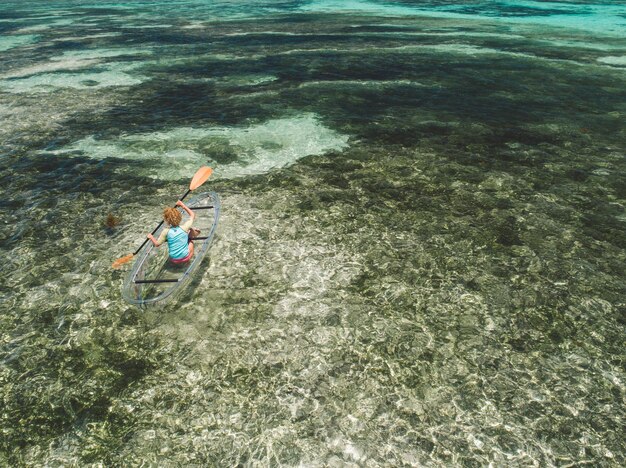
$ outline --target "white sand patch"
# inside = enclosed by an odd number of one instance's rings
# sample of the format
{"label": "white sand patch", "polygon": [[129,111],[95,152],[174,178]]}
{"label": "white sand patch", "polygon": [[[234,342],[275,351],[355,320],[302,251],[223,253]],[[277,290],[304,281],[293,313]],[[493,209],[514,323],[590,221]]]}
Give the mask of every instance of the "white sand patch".
{"label": "white sand patch", "polygon": [[212,79],[211,81],[215,81],[217,83],[221,83],[234,86],[254,86],[269,83],[278,80],[278,77],[271,75],[258,75],[253,74],[249,75],[238,75],[228,76],[216,79]]}
{"label": "white sand patch", "polygon": [[216,177],[232,178],[269,172],[274,169],[287,166],[304,157],[344,149],[348,144],[348,136],[340,134],[322,125],[314,114],[305,114],[294,117],[272,120],[262,124],[245,127],[223,127],[203,128],[181,127],[166,131],[123,136],[115,140],[100,140],[90,137],[78,141],[58,151],[54,154],[79,154],[98,159],[112,158],[149,162],[141,167],[131,166],[129,170],[157,178],[174,180],[192,173],[202,164],[207,164],[214,168]]}
{"label": "white sand patch", "polygon": [[52,60],[62,60],[69,58],[81,60],[88,59],[98,59],[115,57],[126,56],[147,55],[152,54],[152,51],[148,49],[130,48],[97,48],[93,49],[88,49],[71,51],[67,51],[62,54],[62,56],[52,58]]}
{"label": "white sand patch", "polygon": [[419,45],[407,45],[388,47],[374,47],[340,48],[293,49],[286,51],[277,53],[272,55],[287,55],[329,53],[342,54],[352,54],[356,52],[364,52],[383,51],[389,53],[410,53],[431,52],[462,55],[501,55],[539,59],[541,58],[529,53],[523,53],[513,52],[484,47],[476,46],[460,43],[451,43],[447,44]]}
{"label": "white sand patch", "polygon": [[25,77],[42,73],[48,73],[61,70],[74,70],[89,67],[100,62],[97,60],[77,60],[69,59],[71,60],[59,61],[53,61],[34,65],[13,70],[0,76],[1,79]]}
{"label": "white sand patch", "polygon": [[[134,63],[111,63],[89,72],[65,73],[43,73],[25,78],[6,79],[0,82],[0,89],[14,93],[46,93],[62,88],[87,89],[98,89],[108,87],[131,86],[139,84],[147,80],[145,76],[136,75],[129,73],[141,65]],[[76,65],[80,64],[80,60]]]}
{"label": "white sand patch", "polygon": [[16,31],[17,34],[25,34],[44,31],[50,29],[51,27],[50,25],[40,24],[42,25],[37,25],[25,27],[21,28],[17,30]]}
{"label": "white sand patch", "polygon": [[16,35],[0,36],[0,52],[6,51],[11,49],[28,45],[35,43],[40,40],[40,36],[36,35],[31,35],[26,34],[22,35]]}
{"label": "white sand patch", "polygon": [[190,23],[182,27],[182,29],[204,29],[208,26],[205,22],[201,21],[191,21]]}
{"label": "white sand patch", "polygon": [[126,29],[142,29],[163,28],[170,28],[173,26],[170,24],[155,24],[135,25],[126,25],[126,24],[122,26]]}
{"label": "white sand patch", "polygon": [[357,87],[371,87],[376,88],[405,86],[420,87],[425,87],[440,88],[440,85],[431,85],[412,80],[404,79],[397,80],[333,80],[311,81],[302,83],[298,85],[298,88],[321,87],[332,87],[330,88],[346,87],[350,88]]}
{"label": "white sand patch", "polygon": [[[67,18],[62,18],[51,21],[44,24],[39,24],[31,26],[24,27],[17,31],[18,33],[22,33],[44,31],[65,26],[70,26],[74,25],[79,26],[78,24],[75,24],[75,19]],[[45,17],[38,17],[37,20],[46,19]]]}
{"label": "white sand patch", "polygon": [[[150,50],[131,48],[121,48],[117,49],[90,49],[74,51],[68,51],[59,56],[51,57],[50,61],[34,65],[13,70],[0,76],[1,79],[25,77],[38,74],[54,72],[63,70],[68,71],[91,67],[102,62],[102,59],[124,56],[129,56],[151,54]],[[38,82],[37,87],[47,86],[48,85],[58,87],[58,80],[54,80],[54,77],[45,77],[47,81],[35,80],[29,83],[22,83],[14,89],[24,89],[23,85],[27,85]],[[80,83],[70,79],[65,87],[83,87]],[[105,81],[100,74],[100,80],[93,79],[101,83],[112,81],[107,76]],[[93,78],[86,78],[90,80]]]}
{"label": "white sand patch", "polygon": [[80,41],[90,39],[96,39],[110,37],[118,37],[122,35],[121,33],[117,32],[109,32],[105,33],[100,33],[88,35],[80,36],[71,36],[54,39],[55,42],[76,41]]}
{"label": "white sand patch", "polygon": [[607,57],[602,57],[597,59],[598,62],[611,65],[618,66],[626,66],[626,56],[605,56]]}

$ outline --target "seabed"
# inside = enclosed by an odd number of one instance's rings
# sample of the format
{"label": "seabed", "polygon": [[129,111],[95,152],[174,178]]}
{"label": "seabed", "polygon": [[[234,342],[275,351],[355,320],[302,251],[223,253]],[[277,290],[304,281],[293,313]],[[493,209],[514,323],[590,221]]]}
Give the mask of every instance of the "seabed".
{"label": "seabed", "polygon": [[[0,5],[0,247],[3,261],[0,267],[0,465],[15,466],[430,466],[624,466],[626,261],[626,8],[619,2],[454,2],[310,1],[210,2],[202,0],[110,3],[31,0]],[[218,234],[187,296],[154,313],[130,307],[120,298],[125,272],[110,269],[112,261],[134,250],[203,164],[215,170],[206,187],[221,194],[222,210]],[[112,228],[104,225],[110,212],[121,222]]]}

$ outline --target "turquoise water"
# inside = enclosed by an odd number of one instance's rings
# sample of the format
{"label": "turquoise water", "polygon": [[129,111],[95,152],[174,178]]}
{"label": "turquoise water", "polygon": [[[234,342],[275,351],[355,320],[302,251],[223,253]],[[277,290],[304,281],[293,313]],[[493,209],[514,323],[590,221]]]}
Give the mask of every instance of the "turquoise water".
{"label": "turquoise water", "polygon": [[[0,465],[15,466],[484,466],[624,466],[626,191],[626,8],[620,2],[446,1],[155,1],[101,2],[28,0],[0,4],[0,234],[3,263],[0,267]],[[205,187],[220,193],[223,213],[215,242],[194,283],[179,300],[160,309],[144,311],[130,307],[120,298],[125,271],[111,270],[111,261],[133,251],[158,221],[162,207],[177,200],[197,168],[206,163],[216,171]],[[109,212],[120,224],[106,227]]]}

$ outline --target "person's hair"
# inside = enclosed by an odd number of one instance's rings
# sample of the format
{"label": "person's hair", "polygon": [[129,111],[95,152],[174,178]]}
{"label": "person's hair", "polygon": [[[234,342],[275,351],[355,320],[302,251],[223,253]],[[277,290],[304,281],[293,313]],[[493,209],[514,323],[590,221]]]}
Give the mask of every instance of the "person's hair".
{"label": "person's hair", "polygon": [[179,210],[175,208],[168,207],[163,210],[163,218],[170,226],[175,227],[179,225],[182,219],[182,216]]}

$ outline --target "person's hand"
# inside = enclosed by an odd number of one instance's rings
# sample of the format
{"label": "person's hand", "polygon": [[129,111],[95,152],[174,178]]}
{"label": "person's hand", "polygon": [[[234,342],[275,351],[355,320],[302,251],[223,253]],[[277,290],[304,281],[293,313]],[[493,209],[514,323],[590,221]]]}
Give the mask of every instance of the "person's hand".
{"label": "person's hand", "polygon": [[157,243],[157,241],[152,234],[148,234],[147,238],[152,241],[155,246]]}
{"label": "person's hand", "polygon": [[180,200],[179,199],[176,203],[176,206],[183,207],[185,206],[183,202]]}

